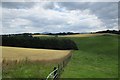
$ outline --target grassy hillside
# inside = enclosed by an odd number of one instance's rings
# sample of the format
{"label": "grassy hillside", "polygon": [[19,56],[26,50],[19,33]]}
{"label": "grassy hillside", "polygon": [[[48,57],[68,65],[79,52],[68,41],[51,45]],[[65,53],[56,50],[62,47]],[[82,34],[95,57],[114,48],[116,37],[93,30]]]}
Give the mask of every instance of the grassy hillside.
{"label": "grassy hillside", "polygon": [[[100,36],[82,37],[59,37],[62,38],[68,38],[72,40],[76,43],[79,50],[76,50],[72,51],[73,55],[72,58],[68,64],[65,68],[63,73],[61,76],[61,78],[114,78],[118,77],[118,36],[116,35],[100,35]],[[32,78],[44,78],[52,71],[54,66],[56,66],[56,64],[45,64],[35,63],[37,62],[30,64],[32,63],[24,62],[26,63],[22,63],[15,66],[11,66],[5,67],[3,68],[4,72],[3,73],[3,77],[15,77]],[[45,37],[48,38],[53,38],[51,37]],[[15,70],[16,72],[13,71]]]}
{"label": "grassy hillside", "polygon": [[14,64],[12,63],[10,64],[5,64],[7,65],[3,64],[2,67],[2,76],[3,80],[5,78],[10,78],[12,79],[10,80],[14,80],[11,78],[42,78],[46,78],[48,74],[52,71],[53,71],[54,66],[57,66],[57,64],[49,64],[51,63],[46,64],[42,64],[38,62],[31,63],[31,62],[24,61],[18,64]]}
{"label": "grassy hillside", "polygon": [[79,49],[80,50],[73,51],[73,56],[70,62],[65,69],[65,70],[62,75],[61,77],[64,78],[114,78],[118,77],[118,37],[115,35],[105,35],[103,36],[97,36],[91,37],[77,38],[79,37],[73,38],[71,36],[71,39],[75,41]]}

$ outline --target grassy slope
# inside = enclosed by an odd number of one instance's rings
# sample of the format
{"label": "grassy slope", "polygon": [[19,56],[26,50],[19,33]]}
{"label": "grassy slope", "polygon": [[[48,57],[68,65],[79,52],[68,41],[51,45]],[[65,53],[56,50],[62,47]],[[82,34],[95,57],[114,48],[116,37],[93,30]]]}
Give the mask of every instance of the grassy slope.
{"label": "grassy slope", "polygon": [[61,77],[64,78],[111,78],[118,77],[118,37],[116,36],[98,36],[94,37],[78,38],[72,38],[70,39],[74,40],[79,48],[79,50],[75,51],[73,51],[73,55],[72,59],[66,68]]}
{"label": "grassy slope", "polygon": [[[118,59],[117,54],[118,46],[117,48],[118,43],[117,41],[117,37],[113,36],[97,36],[95,37],[88,37],[80,38],[82,37],[76,38],[78,37],[73,38],[69,38],[73,40],[74,40],[79,48],[79,50],[73,51],[73,55],[72,59],[69,63],[62,75],[61,77],[64,78],[105,78],[110,77],[108,78],[117,77],[118,67]],[[23,64],[15,65],[18,67],[13,66],[8,68],[12,68],[10,69],[12,70],[4,69],[3,77],[21,77],[26,78],[30,77],[34,78],[41,77],[39,78],[43,77],[41,78],[48,76],[45,74],[47,74],[52,70],[53,70],[54,65],[52,64],[44,65],[38,64],[36,63],[32,64],[26,63],[28,64],[21,63]],[[16,71],[14,74],[13,70],[17,70]],[[25,67],[20,67],[23,66]]]}
{"label": "grassy slope", "polygon": [[5,67],[3,65],[2,71],[3,69],[2,76],[4,78],[46,78],[48,74],[52,71],[53,71],[54,66],[56,66],[56,64],[41,64],[36,62],[36,63],[25,62],[21,62],[23,63],[15,64],[16,65],[10,64]]}

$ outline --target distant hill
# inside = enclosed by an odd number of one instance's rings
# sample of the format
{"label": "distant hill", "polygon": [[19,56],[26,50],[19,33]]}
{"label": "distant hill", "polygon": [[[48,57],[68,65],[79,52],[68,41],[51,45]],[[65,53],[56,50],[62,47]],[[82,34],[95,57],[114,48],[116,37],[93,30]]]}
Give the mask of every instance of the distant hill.
{"label": "distant hill", "polygon": [[79,34],[79,33],[67,32],[60,32],[58,33],[47,33],[47,35],[68,35]]}

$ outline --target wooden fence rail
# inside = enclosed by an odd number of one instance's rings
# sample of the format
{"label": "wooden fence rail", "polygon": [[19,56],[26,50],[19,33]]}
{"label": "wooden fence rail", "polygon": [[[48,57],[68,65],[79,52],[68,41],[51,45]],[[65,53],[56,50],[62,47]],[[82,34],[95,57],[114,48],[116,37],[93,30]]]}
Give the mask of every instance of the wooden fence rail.
{"label": "wooden fence rail", "polygon": [[58,80],[58,79],[63,71],[64,71],[64,68],[70,60],[72,56],[72,55],[69,56],[61,63],[57,65],[59,66],[55,67],[54,67],[53,71],[47,76],[46,80]]}

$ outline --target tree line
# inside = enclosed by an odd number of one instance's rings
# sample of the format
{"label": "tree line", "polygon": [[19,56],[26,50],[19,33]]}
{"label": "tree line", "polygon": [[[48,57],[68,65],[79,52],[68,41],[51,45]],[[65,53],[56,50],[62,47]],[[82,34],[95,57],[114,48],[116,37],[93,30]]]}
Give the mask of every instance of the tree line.
{"label": "tree line", "polygon": [[77,50],[78,49],[74,41],[73,41],[69,39],[57,38],[53,37],[55,38],[45,38],[31,37],[33,36],[26,34],[22,34],[24,35],[2,35],[2,46],[7,46],[18,47],[31,48],[35,48],[42,49],[40,48],[45,49],[49,49],[64,50]]}
{"label": "tree line", "polygon": [[99,31],[95,33],[109,33],[116,34],[120,34],[120,30],[116,31],[118,30],[108,30],[104,31]]}

